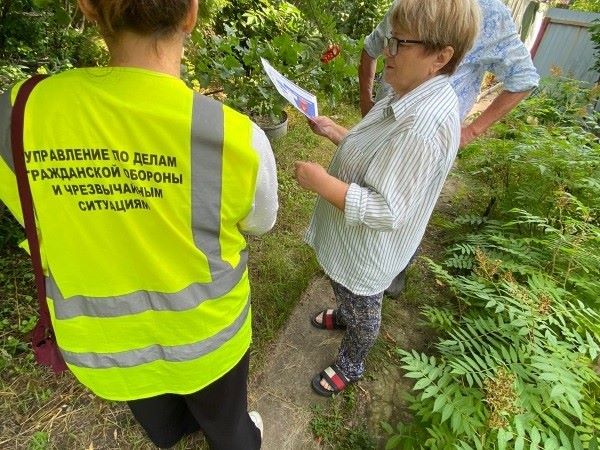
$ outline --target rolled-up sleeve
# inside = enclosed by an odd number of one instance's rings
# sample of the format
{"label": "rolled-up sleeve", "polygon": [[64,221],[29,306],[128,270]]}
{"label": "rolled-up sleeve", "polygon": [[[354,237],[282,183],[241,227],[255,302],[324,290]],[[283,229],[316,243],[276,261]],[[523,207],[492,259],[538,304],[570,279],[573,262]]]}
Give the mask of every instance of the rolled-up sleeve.
{"label": "rolled-up sleeve", "polygon": [[409,132],[395,139],[379,152],[369,166],[364,179],[364,187],[352,182],[347,192],[345,207],[345,219],[348,226],[362,225],[382,231],[395,230],[409,218],[427,190],[426,188],[441,171],[439,148],[432,142],[413,132]]}
{"label": "rolled-up sleeve", "polygon": [[265,233],[271,229],[275,224],[278,208],[277,183],[277,174],[275,161],[271,146],[265,134],[258,126],[254,124],[253,129],[252,144],[259,157],[259,167],[257,177],[254,201],[252,211],[244,218],[240,224],[240,229],[244,232],[249,234],[258,235]]}
{"label": "rolled-up sleeve", "polygon": [[377,59],[383,52],[384,44],[384,40],[385,36],[389,34],[389,16],[390,12],[388,11],[382,20],[378,25],[372,32],[372,33],[365,37],[364,44],[364,49],[373,59]]}
{"label": "rolled-up sleeve", "polygon": [[504,6],[499,12],[501,19],[496,24],[493,30],[485,30],[489,35],[498,37],[498,42],[493,46],[491,46],[493,53],[492,57],[493,61],[490,67],[490,71],[504,84],[504,89],[511,92],[521,92],[528,91],[536,87],[539,83],[539,75],[534,65],[529,51],[525,46],[517,33],[515,25],[507,9]]}

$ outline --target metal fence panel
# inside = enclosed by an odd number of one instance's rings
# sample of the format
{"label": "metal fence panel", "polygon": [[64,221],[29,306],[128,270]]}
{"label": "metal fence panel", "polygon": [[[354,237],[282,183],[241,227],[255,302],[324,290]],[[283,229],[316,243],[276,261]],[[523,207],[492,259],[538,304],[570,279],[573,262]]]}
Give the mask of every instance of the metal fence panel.
{"label": "metal fence panel", "polygon": [[587,13],[554,8],[549,10],[532,50],[534,64],[541,76],[548,76],[554,68],[558,68],[563,75],[586,82],[595,83],[600,80],[600,73],[592,69],[594,61],[594,47],[588,29],[593,21],[600,18],[600,14],[594,13]]}

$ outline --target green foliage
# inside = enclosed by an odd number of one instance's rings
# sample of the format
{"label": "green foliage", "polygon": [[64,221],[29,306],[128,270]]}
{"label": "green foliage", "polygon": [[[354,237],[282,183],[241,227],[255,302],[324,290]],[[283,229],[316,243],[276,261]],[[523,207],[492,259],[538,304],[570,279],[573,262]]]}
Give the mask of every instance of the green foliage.
{"label": "green foliage", "polygon": [[[38,317],[36,300],[34,298],[34,283],[30,260],[22,250],[14,248],[23,238],[22,228],[13,221],[4,216],[0,221],[2,225],[8,223],[14,230],[13,240],[8,241],[0,247],[0,298],[5,299],[0,308],[0,372],[9,378],[12,371],[18,371],[21,364],[14,364],[17,360],[22,361],[23,357],[33,358],[26,335],[33,329]],[[3,226],[0,231],[0,237],[5,230]]]}
{"label": "green foliage", "polygon": [[282,73],[308,90],[326,93],[326,100],[334,105],[355,96],[359,49],[361,43],[339,34],[332,38],[341,47],[341,55],[326,65],[319,59],[331,37],[329,33],[324,35],[291,3],[262,0],[258,5],[253,2],[230,3],[221,12],[227,17],[212,31],[198,29],[192,36],[192,44],[185,63],[187,68],[186,77],[189,83],[199,89],[223,91],[225,103],[258,119],[268,117],[274,122],[280,117],[285,101],[277,92],[264,72],[260,59],[266,58]]}
{"label": "green foliage", "polygon": [[576,0],[570,5],[569,9],[574,10],[589,12],[596,12],[596,13],[600,12],[600,0]]}
{"label": "green foliage", "polygon": [[222,10],[227,3],[229,3],[229,0],[204,0],[199,2],[199,7],[198,16],[200,24],[203,27],[211,28],[215,23],[216,19],[220,16]]}
{"label": "green foliage", "polygon": [[240,0],[233,2],[229,2],[223,9],[220,14],[224,19],[215,25],[214,30],[216,34],[227,34],[227,28],[236,28],[245,38],[258,38],[269,41],[282,34],[305,36],[313,33],[311,27],[298,8],[286,1],[268,0]]}
{"label": "green foliage", "polygon": [[354,389],[350,388],[342,394],[326,408],[318,406],[313,407],[313,417],[310,422],[311,430],[320,442],[330,448],[337,450],[374,450],[376,447],[372,437],[369,434],[364,423],[359,420],[352,420],[348,418],[348,414],[353,410],[356,402],[355,393]]}
{"label": "green foliage", "polygon": [[[591,107],[600,93],[599,89],[581,89],[577,81],[560,78],[544,80],[539,90],[526,103],[527,107],[520,107],[504,121],[495,127],[493,135],[486,139],[480,139],[462,153],[472,161],[470,172],[484,183],[498,201],[496,207],[510,209],[515,201],[526,204],[530,213],[546,217],[558,208],[567,197],[578,200],[585,208],[598,208],[600,200],[596,194],[597,166],[599,159],[597,150],[598,115],[593,113]],[[579,208],[573,204],[569,208]]]}
{"label": "green foliage", "polygon": [[[343,15],[340,8],[354,12],[363,20],[371,16],[360,13],[363,9],[376,10],[360,2],[358,9],[350,8],[346,2],[339,2],[337,16],[329,12],[336,10],[321,4],[317,21],[290,2],[278,0],[242,1],[213,0],[201,3],[200,14],[201,25],[194,31],[184,63],[184,78],[194,89],[222,93],[222,99],[228,104],[259,119],[269,118],[276,122],[280,117],[285,103],[265,75],[260,62],[261,57],[268,59],[277,69],[308,90],[326,93],[320,100],[336,105],[343,101],[355,101],[357,89],[357,64],[362,43],[343,34],[334,26]],[[106,49],[94,26],[90,28],[73,2],[66,0],[11,0],[4,3],[0,10],[0,91],[35,72],[52,73],[73,67],[101,65],[107,62]],[[341,47],[341,55],[327,64],[320,62],[320,56],[331,43]]]}
{"label": "green foliage", "polygon": [[[268,44],[263,46],[258,38],[245,39],[235,28],[227,26],[225,35],[209,34],[198,32],[193,35],[194,46],[188,54],[186,64],[188,71],[186,76],[191,84],[197,88],[208,88],[213,87],[218,91],[223,91],[225,95],[224,101],[233,108],[242,111],[255,117],[271,117],[275,123],[280,116],[284,105],[284,100],[274,90],[265,75],[259,57],[266,57],[269,52]],[[295,50],[294,43],[287,37],[279,37],[291,44],[288,49]]]}
{"label": "green foliage", "polygon": [[107,53],[95,28],[87,26],[75,3],[67,0],[6,0],[0,8],[0,91],[4,90],[10,85],[35,72],[52,73],[69,68],[102,64],[107,60]]}
{"label": "green foliage", "polygon": [[0,204],[0,250],[8,246],[15,246],[19,243],[24,240],[25,236],[22,228],[13,217],[4,204]]}
{"label": "green foliage", "polygon": [[358,1],[336,0],[331,1],[319,0],[297,0],[296,3],[299,7],[309,17],[311,21],[318,24],[321,31],[324,35],[344,34],[353,39],[359,40],[371,33],[382,19],[391,5],[390,0]]}
{"label": "green foliage", "polygon": [[445,308],[438,308],[427,305],[422,308],[421,314],[426,318],[426,322],[428,326],[438,331],[444,331],[448,332],[455,326],[456,322],[453,311]]}
{"label": "green foliage", "polygon": [[48,433],[44,432],[36,432],[33,436],[28,446],[28,450],[44,450],[50,448],[49,443],[49,438]]}
{"label": "green foliage", "polygon": [[[594,45],[595,53],[595,59],[593,69],[600,72],[600,21],[596,20],[593,25],[589,27],[588,31],[589,31],[591,40]],[[600,12],[600,0],[598,2],[598,12]]]}
{"label": "green foliage", "polygon": [[468,449],[593,449],[600,438],[600,376],[594,368],[600,354],[600,319],[598,294],[600,290],[600,185],[600,146],[592,125],[582,118],[588,110],[585,100],[593,100],[594,94],[566,80],[548,80],[542,88],[489,136],[472,145],[462,160],[463,168],[475,176],[495,199],[495,208],[488,218],[472,214],[458,218],[454,227],[455,239],[441,265],[429,260],[431,271],[456,297],[455,309],[427,307],[423,315],[444,334],[436,346],[436,356],[398,350],[407,377],[415,380],[415,395],[408,401],[416,421],[392,431],[387,448]]}

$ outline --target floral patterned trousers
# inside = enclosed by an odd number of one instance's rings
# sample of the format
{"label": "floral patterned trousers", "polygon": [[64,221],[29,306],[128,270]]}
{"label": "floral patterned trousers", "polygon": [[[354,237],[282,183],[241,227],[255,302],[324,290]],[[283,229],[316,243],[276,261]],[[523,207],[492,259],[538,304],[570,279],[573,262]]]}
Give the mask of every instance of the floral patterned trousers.
{"label": "floral patterned trousers", "polygon": [[338,325],[346,325],[346,330],[339,351],[336,363],[339,368],[346,377],[351,380],[356,380],[362,377],[365,369],[365,358],[378,337],[381,321],[381,315],[383,292],[375,295],[367,296],[356,295],[341,285],[331,280],[331,284],[336,298],[337,306],[336,314]]}

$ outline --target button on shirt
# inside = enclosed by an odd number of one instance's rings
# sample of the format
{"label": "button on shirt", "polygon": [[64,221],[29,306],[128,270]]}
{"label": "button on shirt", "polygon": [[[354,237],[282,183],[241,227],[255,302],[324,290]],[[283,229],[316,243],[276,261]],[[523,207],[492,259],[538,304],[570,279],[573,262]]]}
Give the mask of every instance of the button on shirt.
{"label": "button on shirt", "polygon": [[404,269],[420,243],[434,206],[457,153],[460,137],[460,126],[457,97],[444,74],[427,81],[399,99],[393,94],[378,102],[359,124],[352,129],[340,144],[331,162],[329,173],[350,185],[345,200],[345,212],[340,210],[319,196],[305,239],[314,249],[319,262],[329,277],[357,295],[372,295],[384,291],[399,272]]}
{"label": "button on shirt", "polygon": [[[480,91],[480,86],[486,71],[493,73],[499,81],[503,82],[505,90],[512,92],[522,92],[531,90],[539,84],[539,76],[533,64],[529,51],[520,40],[508,8],[498,0],[478,0],[482,15],[481,28],[477,39],[473,47],[451,77],[450,82],[459,99],[460,115],[462,121],[472,108]],[[391,14],[391,8],[383,20],[371,34],[365,38],[364,49],[374,59],[383,53],[383,37],[391,35],[391,27],[389,21]],[[389,85],[383,83],[377,93],[377,100],[392,92]]]}

